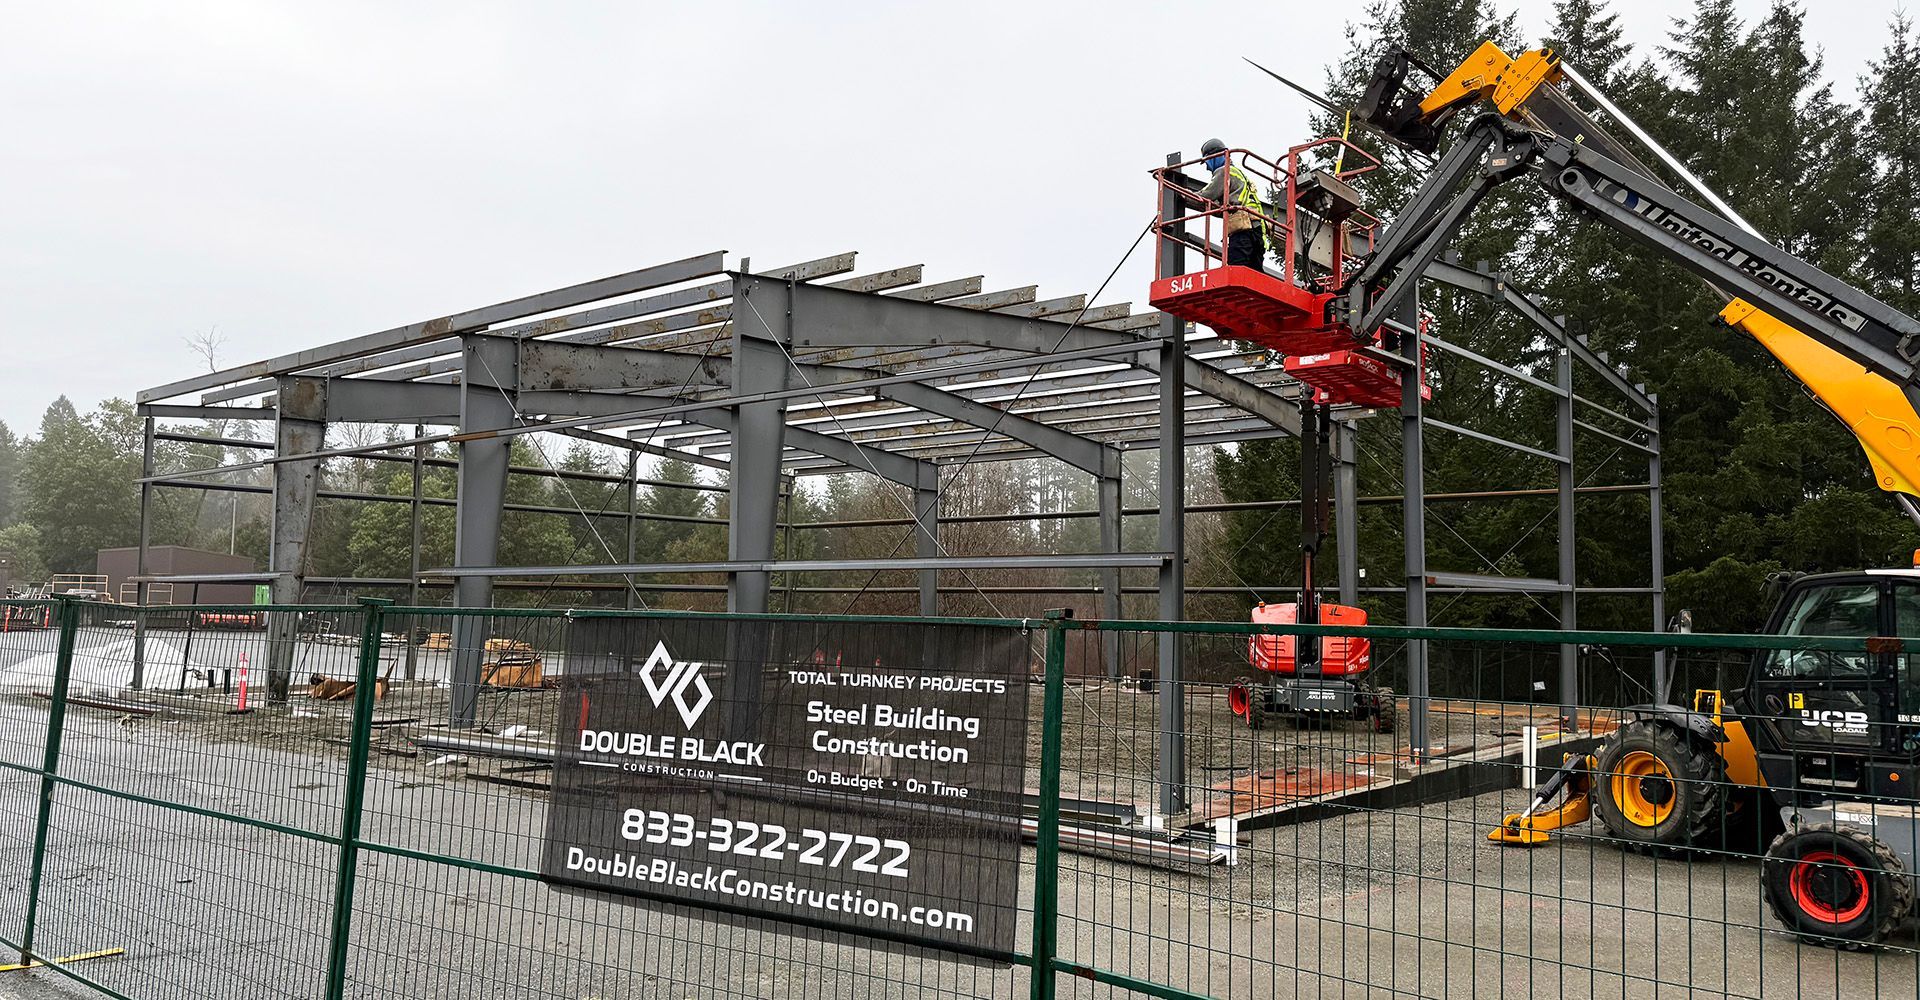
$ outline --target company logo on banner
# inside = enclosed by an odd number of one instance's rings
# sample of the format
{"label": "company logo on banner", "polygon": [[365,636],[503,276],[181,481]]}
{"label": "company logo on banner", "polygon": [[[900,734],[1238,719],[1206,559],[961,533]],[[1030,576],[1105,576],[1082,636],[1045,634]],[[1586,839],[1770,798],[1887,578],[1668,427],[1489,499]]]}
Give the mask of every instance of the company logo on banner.
{"label": "company logo on banner", "polygon": [[[662,640],[657,644],[640,671],[640,678],[655,708],[659,708],[670,699],[686,727],[691,730],[715,697],[701,672],[702,663],[690,661],[675,661]],[[690,704],[688,698],[689,689],[697,690],[697,698]],[[664,678],[655,679],[662,667],[667,668]]]}

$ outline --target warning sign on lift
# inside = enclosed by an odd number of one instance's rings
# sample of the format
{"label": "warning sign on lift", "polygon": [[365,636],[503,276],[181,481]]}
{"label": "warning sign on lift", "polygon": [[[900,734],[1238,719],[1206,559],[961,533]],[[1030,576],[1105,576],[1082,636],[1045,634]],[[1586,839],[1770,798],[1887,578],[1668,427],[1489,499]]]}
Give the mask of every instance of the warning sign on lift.
{"label": "warning sign on lift", "polygon": [[559,696],[559,738],[541,875],[553,883],[870,935],[991,957],[1009,957],[1015,949],[1030,646],[1018,630],[950,625],[926,626],[583,618],[574,621]]}

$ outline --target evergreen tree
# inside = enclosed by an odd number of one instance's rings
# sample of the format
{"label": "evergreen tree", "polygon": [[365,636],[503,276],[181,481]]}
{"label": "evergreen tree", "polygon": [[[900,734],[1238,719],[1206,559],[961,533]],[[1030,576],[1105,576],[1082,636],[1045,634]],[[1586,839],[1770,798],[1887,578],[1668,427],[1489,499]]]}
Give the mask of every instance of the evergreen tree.
{"label": "evergreen tree", "polygon": [[[579,520],[543,512],[506,510],[501,519],[498,559],[501,565],[556,565],[578,558],[596,561],[606,555],[597,544],[590,550],[576,547],[570,523]],[[550,477],[525,474],[509,474],[504,494],[505,503],[578,509],[558,481]],[[544,464],[543,456],[526,437],[511,439],[510,464],[519,467],[537,467]]]}
{"label": "evergreen tree", "polygon": [[1624,39],[1617,14],[1612,12],[1606,0],[1555,0],[1553,20],[1544,44],[1556,50],[1562,59],[1578,68],[1582,76],[1605,92],[1611,92],[1613,83],[1626,67],[1632,49]]}
{"label": "evergreen tree", "polygon": [[[1250,588],[1249,596],[1272,602],[1294,600],[1293,595],[1265,588],[1299,585],[1300,550],[1299,546],[1300,514],[1298,507],[1288,507],[1228,512],[1214,562],[1225,567],[1233,585]],[[1265,439],[1238,443],[1234,449],[1216,448],[1213,452],[1213,467],[1222,497],[1229,502],[1242,502],[1298,499],[1299,442],[1292,439]]]}
{"label": "evergreen tree", "polygon": [[0,557],[7,565],[7,587],[23,592],[33,586],[47,582],[49,573],[42,555],[42,541],[38,530],[29,523],[19,523],[0,529]]}
{"label": "evergreen tree", "polygon": [[16,490],[23,444],[4,422],[0,420],[0,529],[9,525],[16,519]]}
{"label": "evergreen tree", "polygon": [[[405,579],[411,569],[411,511],[409,503],[380,502],[358,504],[347,543],[352,576],[370,578]],[[453,507],[441,504],[422,504],[420,561],[423,568],[452,565],[455,516]],[[430,467],[423,470],[421,492],[423,498],[453,499],[457,491],[454,469]],[[412,470],[395,466],[381,485],[380,493],[397,496],[411,496]]]}
{"label": "evergreen tree", "polygon": [[[702,561],[726,558],[724,536],[715,525],[702,524],[693,519],[716,517],[710,491],[657,485],[649,485],[636,499],[636,510],[659,518],[639,520],[636,529],[636,549],[642,561]],[[695,465],[685,459],[669,458],[658,463],[650,477],[661,483],[700,485],[702,481]]]}
{"label": "evergreen tree", "polygon": [[137,534],[137,491],[134,482],[140,472],[137,447],[130,455],[126,448],[124,421],[120,407],[108,407],[84,420],[63,395],[47,408],[38,437],[22,463],[20,484],[24,497],[21,517],[40,532],[42,555],[51,573],[93,572],[98,549],[134,544]]}
{"label": "evergreen tree", "polygon": [[1901,11],[1888,27],[1888,42],[1862,82],[1862,95],[1868,122],[1862,137],[1862,145],[1876,168],[1868,205],[1863,267],[1883,300],[1910,313],[1920,312],[1920,174],[1920,42],[1911,19]]}

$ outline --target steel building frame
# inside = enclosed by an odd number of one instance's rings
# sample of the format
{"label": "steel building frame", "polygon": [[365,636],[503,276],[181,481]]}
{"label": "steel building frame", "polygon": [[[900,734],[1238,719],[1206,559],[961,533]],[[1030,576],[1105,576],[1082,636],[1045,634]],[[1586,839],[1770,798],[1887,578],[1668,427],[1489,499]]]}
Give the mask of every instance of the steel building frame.
{"label": "steel building frame", "polygon": [[[1160,516],[1155,551],[1122,552],[1121,519],[1131,513],[1225,509],[1232,505],[1187,505],[1184,472],[1187,448],[1298,433],[1298,385],[1262,357],[1162,313],[1092,303],[1082,294],[1041,300],[1033,286],[987,291],[980,276],[924,284],[920,265],[857,274],[851,251],[770,270],[727,265],[717,251],[159,385],[136,396],[147,434],[140,494],[140,592],[169,578],[146,574],[151,498],[158,487],[271,493],[270,584],[275,603],[298,603],[306,584],[408,585],[416,604],[423,579],[451,580],[457,607],[488,607],[495,587],[557,574],[618,577],[630,603],[641,590],[710,590],[717,586],[634,583],[633,575],[724,572],[729,611],[768,611],[771,573],[803,570],[916,571],[920,612],[940,613],[940,571],[1007,566],[1096,570],[1103,617],[1122,618],[1123,569],[1154,568],[1159,618],[1185,617],[1185,518]],[[1560,594],[1561,628],[1576,628],[1578,593],[1647,594],[1663,626],[1658,402],[1499,275],[1441,260],[1425,277],[1499,301],[1560,347],[1551,380],[1432,337],[1427,344],[1557,398],[1556,447],[1540,449],[1427,417],[1411,388],[1401,410],[1404,508],[1405,578],[1404,590],[1408,625],[1426,625],[1429,592],[1532,591]],[[1555,580],[1523,580],[1429,569],[1424,540],[1427,502],[1470,495],[1426,496],[1421,442],[1428,429],[1465,435],[1555,462],[1560,474],[1552,491],[1493,491],[1469,496],[1554,495],[1558,503],[1560,569]],[[942,515],[940,496],[961,465],[1047,456],[1095,480],[1096,509],[1034,516],[1096,518],[1099,551],[1045,555],[953,554],[941,546],[939,526],[973,519]],[[1572,476],[1575,432],[1603,435],[1647,455],[1647,482],[1599,489],[1645,491],[1651,500],[1649,585],[1581,589],[1574,581],[1574,498],[1587,491]],[[886,559],[789,560],[775,550],[780,500],[796,476],[863,471],[911,491],[913,505],[890,523],[913,528],[912,552]],[[564,508],[505,503],[510,472],[624,485],[628,547],[625,560],[584,566],[503,567],[496,564],[502,511],[585,514]],[[727,559],[698,565],[645,562],[632,552],[634,509],[639,454],[680,457],[726,474],[726,507]],[[308,528],[318,498],[410,503],[415,544],[412,575],[404,581],[308,577]],[[628,449],[626,476],[509,467],[509,439],[537,432],[565,434]],[[1336,411],[1335,523],[1340,600],[1358,600],[1355,421],[1371,411]],[[346,456],[411,464],[413,495],[389,497],[321,489],[323,461]],[[1162,808],[1175,811],[1186,801],[1182,705],[1177,683],[1162,685]],[[257,461],[160,475],[152,464],[156,441],[206,442],[263,452]],[[1122,452],[1156,448],[1162,504],[1156,511],[1122,510]],[[455,635],[453,725],[474,723],[484,635]],[[421,509],[450,503],[457,510],[453,566],[418,565]],[[272,441],[214,438],[158,428],[157,419],[272,419]],[[325,448],[326,426],[339,422],[414,425],[412,438],[360,447]],[[1410,734],[1416,753],[1429,747],[1425,650],[1409,649]],[[456,500],[420,496],[422,469],[450,465],[457,471]],[[1575,366],[1595,372],[1622,402],[1610,408],[1573,391]],[[277,642],[269,669],[269,696],[287,697],[293,644]],[[1162,276],[1183,270],[1191,239],[1162,238]],[[1158,677],[1177,682],[1183,674],[1179,642],[1158,644]],[[211,481],[208,475],[246,469],[270,469],[271,487]],[[1562,700],[1575,703],[1574,650],[1563,650]],[[457,462],[425,456],[435,442],[455,445]],[[1581,406],[1597,411],[1617,432],[1575,416]],[[473,632],[481,620],[463,616],[456,627]]]}

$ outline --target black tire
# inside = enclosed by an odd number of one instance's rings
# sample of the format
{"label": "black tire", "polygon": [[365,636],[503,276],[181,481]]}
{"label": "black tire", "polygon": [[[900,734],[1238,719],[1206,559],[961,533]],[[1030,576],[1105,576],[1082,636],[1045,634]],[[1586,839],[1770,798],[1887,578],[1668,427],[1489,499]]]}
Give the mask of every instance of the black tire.
{"label": "black tire", "polygon": [[1375,690],[1375,709],[1373,726],[1375,733],[1392,734],[1397,730],[1399,712],[1394,690],[1389,687],[1382,687]]}
{"label": "black tire", "polygon": [[1719,846],[1725,837],[1724,822],[1729,790],[1726,765],[1712,744],[1672,724],[1653,720],[1639,720],[1623,725],[1598,755],[1593,791],[1594,809],[1611,835],[1629,848],[1651,852]]}
{"label": "black tire", "polygon": [[1235,682],[1229,689],[1229,702],[1230,708],[1235,698],[1245,698],[1245,707],[1244,712],[1237,709],[1232,710],[1235,717],[1241,719],[1250,730],[1258,730],[1262,727],[1268,690],[1265,685],[1254,681],[1244,679]]}
{"label": "black tire", "polygon": [[1893,850],[1861,828],[1820,822],[1781,834],[1768,848],[1762,871],[1763,894],[1775,917],[1805,943],[1847,950],[1864,949],[1884,941],[1913,909],[1915,885]]}

